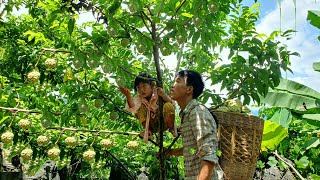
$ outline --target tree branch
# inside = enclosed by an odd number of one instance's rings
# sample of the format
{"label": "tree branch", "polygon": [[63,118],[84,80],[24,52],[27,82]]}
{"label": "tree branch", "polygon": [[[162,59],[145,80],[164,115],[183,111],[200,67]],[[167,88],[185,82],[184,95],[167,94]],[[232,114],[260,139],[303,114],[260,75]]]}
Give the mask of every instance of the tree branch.
{"label": "tree branch", "polygon": [[97,86],[96,84],[92,84],[101,95],[103,98],[107,99],[116,107],[119,112],[122,112],[132,117],[135,117],[133,115],[126,111],[121,109],[112,99],[104,95]]}
{"label": "tree branch", "polygon": [[121,21],[117,19],[115,19],[118,23],[123,24],[125,24],[129,26],[132,30],[136,31],[144,37],[151,41],[152,41],[152,39],[144,34],[139,30],[135,27],[131,25],[129,25],[125,23],[124,23]]}
{"label": "tree branch", "polygon": [[158,80],[155,78],[148,78],[140,76],[138,76],[135,74],[134,74],[126,69],[120,65],[118,65],[118,67],[127,73],[133,76],[134,77],[138,77],[142,79],[156,81],[158,84]]}
{"label": "tree branch", "polygon": [[16,112],[31,113],[35,113],[42,114],[42,112],[37,110],[27,110],[23,109],[13,108],[0,107],[0,110],[4,110],[12,112]]}
{"label": "tree branch", "polygon": [[277,152],[278,151],[273,152],[273,154],[279,159],[289,166],[298,176],[301,180],[305,180],[305,178],[303,178],[301,174],[289,163],[282,158]]}
{"label": "tree branch", "polygon": [[[174,18],[175,18],[178,12],[181,8],[186,2],[186,0],[184,0],[179,6],[176,10],[174,15],[171,17],[169,21],[170,21]],[[165,28],[163,28],[161,32],[160,32],[157,37],[158,39],[165,30]]]}
{"label": "tree branch", "polygon": [[106,151],[110,156],[111,154],[111,157],[115,159],[120,165],[129,175],[132,180],[133,180],[137,179],[135,178],[134,177],[128,170],[121,162],[118,158],[116,158],[113,154],[106,150]]}
{"label": "tree branch", "polygon": [[147,28],[148,32],[151,33],[151,31],[146,22],[144,18],[143,17],[144,15],[151,24],[152,22],[152,20],[146,15],[144,11],[141,11],[141,18],[143,22],[144,23],[146,28]]}
{"label": "tree branch", "polygon": [[72,51],[59,49],[46,48],[42,48],[42,51],[48,51],[57,52],[68,53],[72,53]]}
{"label": "tree branch", "polygon": [[138,135],[141,133],[131,132],[124,132],[118,131],[102,130],[97,130],[81,129],[72,128],[60,127],[49,127],[45,129],[48,130],[54,130],[67,131],[82,132],[99,133],[110,134],[114,134],[131,135]]}

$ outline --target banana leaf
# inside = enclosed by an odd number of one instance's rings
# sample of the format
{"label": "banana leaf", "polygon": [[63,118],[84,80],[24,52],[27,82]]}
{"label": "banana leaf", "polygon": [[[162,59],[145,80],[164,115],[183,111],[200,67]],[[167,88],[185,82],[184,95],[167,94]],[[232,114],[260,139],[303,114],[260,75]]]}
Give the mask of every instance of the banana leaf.
{"label": "banana leaf", "polygon": [[290,123],[292,119],[292,116],[290,111],[284,108],[279,109],[269,120],[270,121],[271,121],[283,126],[283,127],[288,128]]}
{"label": "banana leaf", "polygon": [[289,80],[285,79],[281,79],[279,85],[273,90],[269,90],[268,95],[264,98],[263,102],[272,106],[279,107],[287,108],[298,112],[301,112],[301,114],[312,113],[316,113],[320,112],[320,93],[302,84]]}
{"label": "banana leaf", "polygon": [[303,115],[302,116],[303,120],[307,121],[307,123],[308,123],[315,126],[320,127],[320,114],[305,114]]}
{"label": "banana leaf", "polygon": [[286,92],[274,91],[269,91],[263,102],[272,106],[286,108],[297,111],[302,112],[306,111],[310,109],[320,109],[320,100],[318,99],[312,98],[307,96],[294,94]]}
{"label": "banana leaf", "polygon": [[288,130],[282,126],[274,122],[267,120],[266,120],[264,124],[264,130],[262,139],[261,150],[262,151],[274,150],[280,143],[288,134]]}
{"label": "banana leaf", "polygon": [[310,97],[315,98],[320,100],[320,93],[309,87],[302,84],[298,83],[297,82],[286,79],[280,79],[280,83],[279,84],[275,89],[279,91],[282,91],[294,94],[301,95],[308,97]]}

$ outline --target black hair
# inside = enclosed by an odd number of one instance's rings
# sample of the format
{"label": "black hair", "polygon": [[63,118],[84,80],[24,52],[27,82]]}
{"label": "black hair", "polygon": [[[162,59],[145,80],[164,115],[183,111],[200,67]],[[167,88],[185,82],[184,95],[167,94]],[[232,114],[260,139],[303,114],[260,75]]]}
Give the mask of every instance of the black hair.
{"label": "black hair", "polygon": [[204,88],[204,83],[202,79],[202,77],[198,72],[191,70],[182,70],[177,74],[181,77],[187,77],[187,86],[191,86],[193,87],[193,91],[192,98],[195,99],[199,97],[202,93]]}
{"label": "black hair", "polygon": [[145,72],[140,72],[138,76],[135,78],[134,85],[134,90],[137,91],[137,86],[141,83],[146,83],[152,86],[154,85],[154,81],[153,83],[154,78],[150,75]]}

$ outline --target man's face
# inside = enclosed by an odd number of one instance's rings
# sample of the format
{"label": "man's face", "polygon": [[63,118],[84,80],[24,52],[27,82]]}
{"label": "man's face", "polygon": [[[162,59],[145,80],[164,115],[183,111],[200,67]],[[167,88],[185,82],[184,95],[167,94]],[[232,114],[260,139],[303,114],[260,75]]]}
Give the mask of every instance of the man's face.
{"label": "man's face", "polygon": [[186,95],[187,97],[189,92],[188,90],[190,87],[191,86],[187,86],[186,83],[187,77],[185,77],[177,76],[173,85],[170,91],[170,97],[174,100],[179,101],[181,99],[185,99]]}

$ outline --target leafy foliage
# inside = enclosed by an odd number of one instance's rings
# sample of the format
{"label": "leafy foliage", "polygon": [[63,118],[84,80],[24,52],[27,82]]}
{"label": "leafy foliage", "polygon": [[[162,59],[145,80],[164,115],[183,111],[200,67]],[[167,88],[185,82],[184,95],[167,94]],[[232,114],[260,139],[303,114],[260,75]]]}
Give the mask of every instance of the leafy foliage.
{"label": "leafy foliage", "polygon": [[[319,106],[318,102],[320,97],[318,92],[302,84],[289,80],[281,79],[280,84],[274,90],[269,92],[264,101],[268,104],[274,106],[272,109],[265,108],[261,114],[269,120],[265,121],[265,127],[262,145],[262,150],[267,152],[263,154],[261,163],[268,162],[269,165],[275,165],[274,161],[266,160],[266,157],[272,157],[272,151],[276,150],[285,157],[294,162],[296,167],[304,176],[315,177],[319,172],[319,161],[316,157],[320,154],[319,147]],[[271,128],[278,132],[273,134],[269,132]],[[301,109],[301,104],[304,109]]]}
{"label": "leafy foliage", "polygon": [[[77,178],[95,178],[111,176],[114,170],[123,170],[130,180],[137,176],[141,167],[148,167],[150,178],[159,179],[159,165],[155,155],[159,148],[151,144],[143,144],[136,136],[106,133],[104,130],[119,132],[138,132],[143,129],[133,116],[123,110],[125,99],[119,93],[115,81],[129,87],[133,86],[132,78],[141,71],[146,71],[156,77],[157,85],[167,90],[171,85],[170,80],[174,79],[174,73],[167,68],[163,60],[165,56],[173,55],[180,59],[179,68],[194,69],[205,75],[212,84],[221,84],[221,89],[226,89],[230,98],[236,97],[243,98],[245,104],[255,101],[259,104],[263,96],[267,95],[269,88],[275,88],[280,82],[281,70],[290,71],[290,56],[299,54],[290,51],[274,38],[279,35],[289,37],[293,31],[280,32],[276,31],[269,35],[258,34],[255,29],[255,24],[259,17],[258,4],[250,8],[238,3],[234,0],[159,1],[155,0],[124,1],[112,0],[93,1],[53,0],[39,1],[29,0],[23,1],[15,0],[5,4],[6,20],[0,19],[0,108],[0,132],[10,131],[14,133],[13,143],[5,146],[9,158],[20,153],[27,146],[33,150],[32,164],[28,170],[29,174],[34,174],[41,163],[48,159],[47,152],[52,147],[60,147],[59,169],[63,169],[66,165],[81,164],[81,168],[73,175]],[[183,177],[181,158],[166,159],[167,178],[178,179]],[[222,101],[221,97],[212,91],[206,90],[201,99],[204,104],[210,99],[217,105]],[[77,22],[82,13],[92,13],[97,20],[81,24]],[[12,9],[24,5],[28,10],[28,14],[17,17],[11,14]],[[17,126],[19,119],[29,119],[32,123],[31,128],[23,130]],[[95,151],[95,160],[90,162],[84,160],[82,153],[89,149]],[[70,136],[78,137],[78,145],[74,148],[68,147],[64,140]],[[45,135],[51,139],[48,145],[39,147],[37,141],[38,135]],[[112,148],[104,150],[99,143],[102,139],[109,139],[114,142]],[[130,149],[125,145],[132,140],[138,140],[139,150]],[[57,66],[49,69],[45,63],[48,58],[57,60]],[[221,59],[222,50],[229,50],[228,63]],[[35,76],[31,82],[27,75],[31,72],[40,72],[39,80]],[[172,142],[172,136],[167,133],[164,137],[166,147]],[[241,52],[247,53],[248,57],[242,56]],[[174,146],[181,147],[181,141]],[[156,141],[162,138],[157,135]]]}

